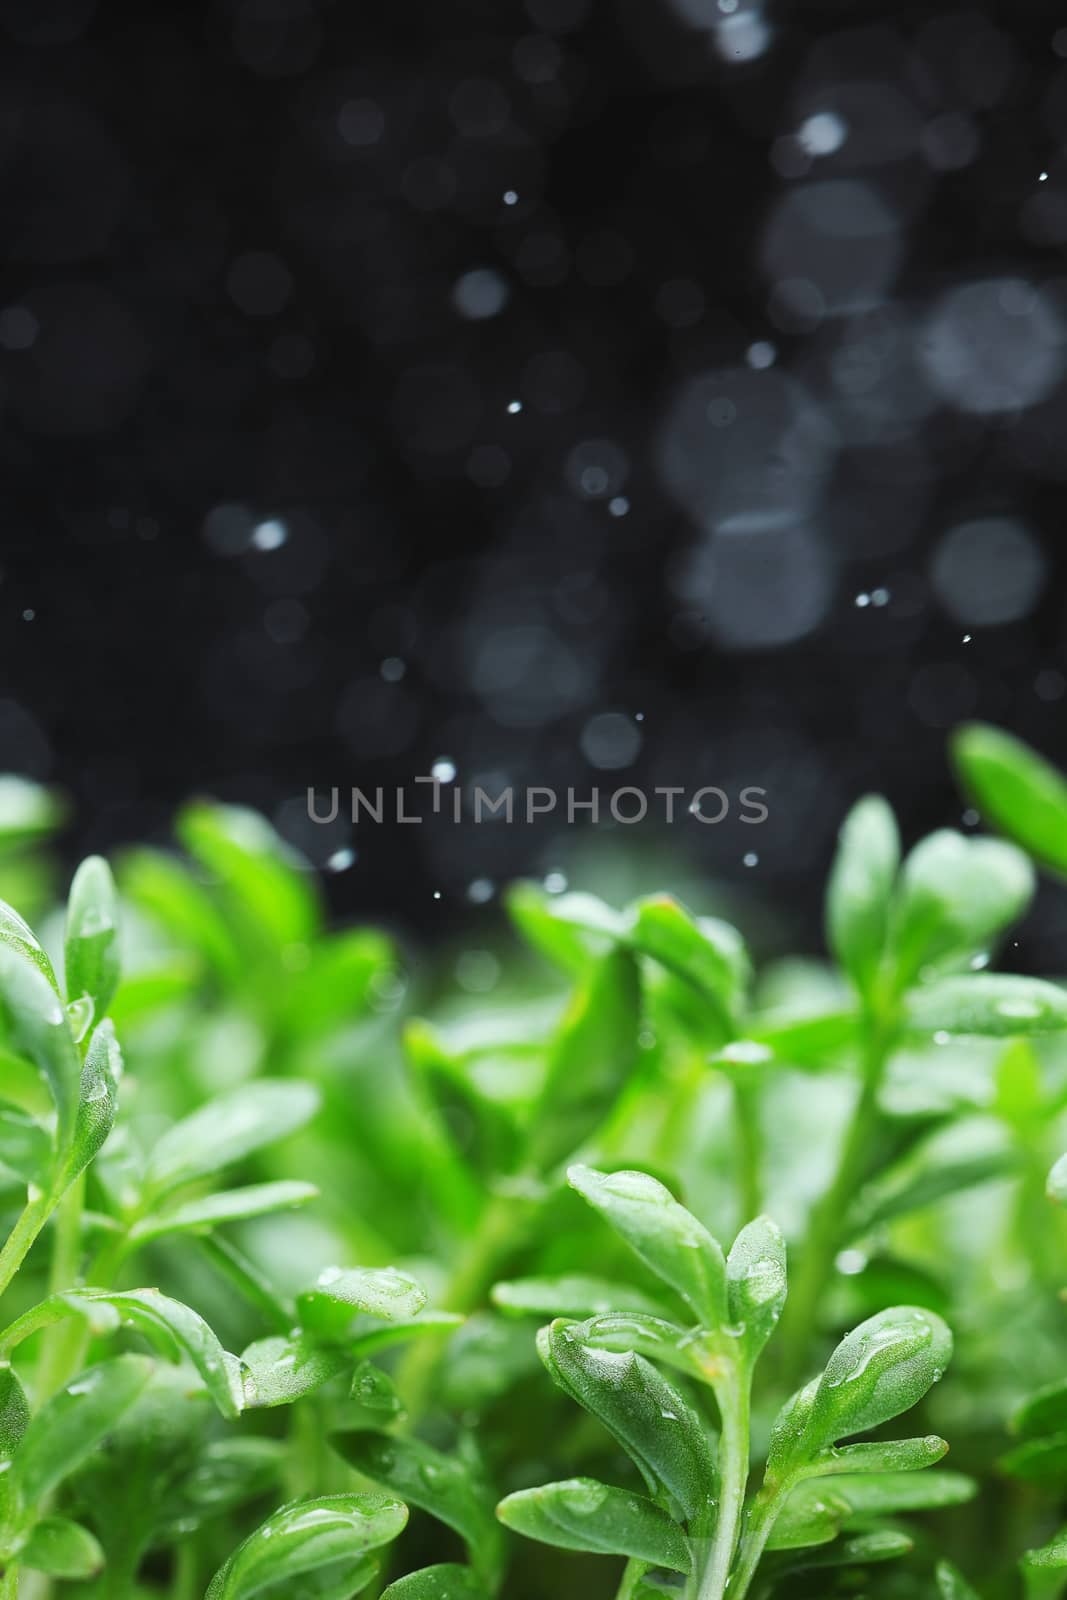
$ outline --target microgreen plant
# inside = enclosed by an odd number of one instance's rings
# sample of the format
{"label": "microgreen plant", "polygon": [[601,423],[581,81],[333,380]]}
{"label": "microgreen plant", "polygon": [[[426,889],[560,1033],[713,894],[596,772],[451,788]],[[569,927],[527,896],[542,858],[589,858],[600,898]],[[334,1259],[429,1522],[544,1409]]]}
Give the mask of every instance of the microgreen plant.
{"label": "microgreen plant", "polygon": [[943,828],[904,851],[887,802],[861,798],[845,818],[825,900],[828,959],[757,960],[734,925],[661,891],[617,903],[521,882],[504,902],[524,955],[486,909],[497,977],[462,994],[379,931],[330,929],[316,876],[259,815],[199,801],[178,817],[179,852],[142,848],[80,865],[57,914],[49,836],[61,819],[52,797],[22,780],[0,780],[0,1313],[0,1598],[84,1594],[94,1600],[572,1600],[925,1600],[1052,1600],[1067,1588],[1067,1335],[1060,1292],[1067,1279],[1067,997],[1056,980],[1018,974],[1010,932],[1028,914],[1037,871],[1067,877],[1067,782],[1008,734],[975,726],[953,739],[953,760],[989,835]]}

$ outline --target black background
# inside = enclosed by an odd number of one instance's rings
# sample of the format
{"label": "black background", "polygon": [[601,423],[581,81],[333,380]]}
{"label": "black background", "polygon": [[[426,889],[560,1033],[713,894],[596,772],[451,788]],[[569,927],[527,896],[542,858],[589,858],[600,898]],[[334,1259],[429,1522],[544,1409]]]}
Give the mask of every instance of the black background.
{"label": "black background", "polygon": [[[814,332],[775,325],[759,241],[786,187],[778,142],[796,130],[803,83],[852,80],[854,52],[909,98],[920,126],[946,114],[968,119],[977,147],[964,166],[934,171],[918,150],[850,175],[902,196],[901,258],[887,299],[915,314],[953,284],[1009,274],[1060,292],[1067,229],[1033,216],[1040,171],[1054,199],[1067,174],[1059,139],[1058,7],[768,5],[769,48],[752,62],[726,60],[664,0],[393,0],[385,6],[282,0],[210,5],[7,0],[0,7],[0,207],[5,243],[0,305],[17,310],[0,342],[0,765],[55,782],[71,796],[70,855],[166,832],[179,801],[202,791],[257,805],[314,851],[300,818],[307,786],[402,784],[446,754],[461,771],[524,783],[765,786],[772,818],[760,829],[682,822],[670,838],[693,872],[787,904],[811,944],[820,884],[843,809],[866,787],[889,793],[909,837],[963,813],[943,752],[948,727],[974,714],[1006,724],[1064,761],[1062,381],[1043,407],[980,415],[939,402],[903,442],[836,449],[817,522],[831,586],[818,626],[775,649],[726,645],[677,583],[701,530],[661,480],[656,445],[680,384],[772,340],[780,367],[808,373]],[[558,867],[574,846],[550,821],[538,829],[374,828],[332,891],[343,914],[387,916],[425,933],[463,921],[469,880]],[[930,558],[948,526],[989,515],[1020,519],[1045,560],[1041,594],[1016,622],[965,628],[929,585]],[[541,629],[564,653],[569,683],[529,721],[504,722],[470,678],[481,640],[508,627]],[[625,515],[574,491],[567,458],[585,440],[609,440],[626,452]],[[642,754],[622,773],[596,771],[581,752],[582,728],[600,712],[642,713]],[[500,315],[473,321],[456,310],[456,280],[489,267],[510,295]],[[986,90],[923,32],[942,17],[1002,70]],[[1021,960],[1050,968],[1067,936],[1050,909]],[[262,522],[285,524],[282,549],[249,548],[247,534]],[[524,668],[535,699],[553,666],[534,652]],[[854,603],[877,585],[891,596],[880,609]],[[387,657],[405,663],[399,684],[380,677]],[[625,833],[642,850],[653,828]]]}

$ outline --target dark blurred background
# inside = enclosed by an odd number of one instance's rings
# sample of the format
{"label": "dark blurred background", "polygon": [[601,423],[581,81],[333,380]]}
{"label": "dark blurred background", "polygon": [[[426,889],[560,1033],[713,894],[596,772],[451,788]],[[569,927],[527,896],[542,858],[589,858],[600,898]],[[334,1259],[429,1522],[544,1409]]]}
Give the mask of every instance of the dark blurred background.
{"label": "dark blurred background", "polygon": [[[340,912],[393,917],[423,933],[455,926],[508,875],[568,871],[589,831],[540,825],[308,828],[306,789],[404,784],[443,761],[467,784],[723,787],[735,803],[722,825],[615,828],[616,841],[787,908],[808,943],[834,832],[850,799],[877,786],[898,805],[907,835],[964,816],[943,752],[948,728],[973,715],[1002,722],[1064,760],[1063,508],[1067,469],[1067,31],[1061,6],[804,4],[775,0],[216,1],[0,0],[0,527],[0,766],[54,782],[70,796],[69,853],[167,833],[175,805],[194,791],[255,804],[330,869]],[[1067,930],[1049,909],[1032,964],[1067,958]],[[735,797],[746,783],[768,790],[769,821],[741,826]]]}

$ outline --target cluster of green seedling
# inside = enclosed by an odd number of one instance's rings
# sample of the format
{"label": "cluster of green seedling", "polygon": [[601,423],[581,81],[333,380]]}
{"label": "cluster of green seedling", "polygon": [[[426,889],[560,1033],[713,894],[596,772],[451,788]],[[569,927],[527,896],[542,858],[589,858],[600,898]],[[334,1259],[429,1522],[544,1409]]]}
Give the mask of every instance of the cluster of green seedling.
{"label": "cluster of green seedling", "polygon": [[[1067,1332],[1058,1292],[1067,1277],[1066,1174],[1067,994],[1057,983],[991,971],[997,946],[1029,908],[1037,866],[1067,877],[1067,784],[1032,753],[995,729],[961,732],[954,753],[968,796],[1000,839],[940,830],[904,854],[886,803],[862,799],[846,820],[828,886],[828,964],[774,961],[757,975],[737,929],[658,893],[616,908],[590,895],[516,885],[507,910],[540,967],[509,959],[492,994],[443,995],[378,932],[328,930],[316,878],[256,814],[198,803],[178,819],[183,854],[143,849],[77,870],[63,919],[43,911],[54,806],[30,784],[0,783],[0,882],[32,908],[41,933],[0,904],[0,1462],[0,1597],[79,1593],[100,1600],[548,1600],[820,1600],[853,1594],[886,1600],[1053,1600],[1067,1585]],[[888,1425],[915,1406],[921,1420],[902,1438]]]}

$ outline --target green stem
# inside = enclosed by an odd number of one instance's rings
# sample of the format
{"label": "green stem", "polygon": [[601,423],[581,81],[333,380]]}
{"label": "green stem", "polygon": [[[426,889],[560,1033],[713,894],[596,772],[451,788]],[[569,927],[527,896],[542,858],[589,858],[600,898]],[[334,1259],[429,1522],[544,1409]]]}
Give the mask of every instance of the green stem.
{"label": "green stem", "polygon": [[765,1482],[750,1509],[746,1530],[742,1539],[738,1561],[730,1586],[730,1600],[744,1600],[754,1577],[780,1510],[793,1486],[791,1481],[769,1487]]}
{"label": "green stem", "polygon": [[[49,1293],[54,1295],[78,1286],[81,1260],[81,1240],[85,1190],[84,1172],[70,1186],[57,1208],[49,1276]],[[78,1368],[86,1331],[79,1318],[74,1318],[55,1324],[44,1336],[35,1376],[36,1399],[40,1403],[50,1397]]]}
{"label": "green stem", "polygon": [[0,1600],[18,1600],[19,1575],[17,1566],[10,1566],[0,1577]]}
{"label": "green stem", "polygon": [[842,1223],[857,1190],[866,1175],[872,1146],[879,1122],[878,1099],[890,1047],[884,1029],[871,1025],[864,1059],[862,1086],[840,1149],[836,1170],[828,1188],[812,1210],[805,1247],[792,1282],[781,1326],[781,1346],[784,1358],[783,1377],[790,1388],[801,1378],[809,1353],[812,1332],[816,1324],[819,1304],[833,1269],[834,1261],[843,1240]]}
{"label": "green stem", "polygon": [[740,1221],[742,1225],[759,1215],[763,1208],[763,1135],[758,1085],[741,1069],[733,1081],[734,1114],[738,1140]]}
{"label": "green stem", "polygon": [[616,1596],[614,1600],[631,1600],[636,1591],[637,1586],[647,1570],[647,1562],[632,1559],[627,1562]]}
{"label": "green stem", "polygon": [[52,1211],[53,1203],[49,1196],[31,1186],[26,1203],[4,1245],[0,1252],[0,1296],[8,1288]]}
{"label": "green stem", "polygon": [[199,1565],[196,1545],[193,1540],[186,1539],[174,1550],[174,1564],[171,1600],[198,1600],[201,1593],[201,1586],[199,1582]]}
{"label": "green stem", "polygon": [[720,1492],[715,1532],[707,1562],[702,1574],[696,1600],[721,1600],[726,1592],[740,1531],[749,1466],[750,1402],[750,1373],[734,1367],[730,1381],[715,1387],[721,1414],[722,1429],[719,1453],[720,1471]]}

